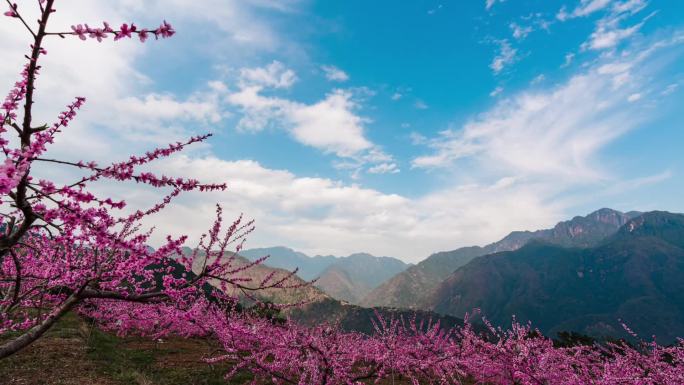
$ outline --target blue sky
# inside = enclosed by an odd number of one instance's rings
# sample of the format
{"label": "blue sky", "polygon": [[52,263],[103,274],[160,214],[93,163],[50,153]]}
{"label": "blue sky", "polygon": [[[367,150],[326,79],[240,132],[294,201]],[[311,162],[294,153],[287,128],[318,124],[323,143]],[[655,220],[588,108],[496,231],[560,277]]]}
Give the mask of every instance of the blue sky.
{"label": "blue sky", "polygon": [[[494,241],[513,230],[535,229],[600,208],[682,211],[684,119],[679,112],[683,99],[684,3],[675,0],[453,1],[217,1],[192,2],[183,0],[137,2],[125,0],[94,4],[78,0],[58,6],[57,24],[100,21],[154,23],[166,17],[179,31],[173,39],[149,44],[52,42],[53,81],[44,86],[57,91],[44,101],[45,111],[56,109],[65,90],[87,95],[92,106],[57,150],[65,155],[108,159],[208,130],[217,134],[209,143],[156,167],[170,174],[192,173],[203,179],[225,179],[231,188],[225,194],[185,197],[159,219],[163,231],[196,235],[209,224],[212,204],[219,201],[232,213],[244,212],[258,221],[250,246],[286,245],[313,254],[347,254],[358,251],[395,256],[414,263],[432,252]],[[5,19],[0,26],[8,46],[20,53],[27,37]],[[133,186],[115,191],[138,205],[148,205],[159,196]],[[0,64],[0,80],[9,86],[18,61]],[[75,55],[80,59],[64,66]]]}

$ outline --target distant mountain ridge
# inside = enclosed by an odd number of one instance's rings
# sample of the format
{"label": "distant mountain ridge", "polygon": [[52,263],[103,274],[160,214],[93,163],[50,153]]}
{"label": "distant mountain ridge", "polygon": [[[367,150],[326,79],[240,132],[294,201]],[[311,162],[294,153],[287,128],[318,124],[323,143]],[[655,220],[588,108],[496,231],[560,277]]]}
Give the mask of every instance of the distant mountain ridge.
{"label": "distant mountain ridge", "polygon": [[240,251],[240,255],[252,261],[265,256],[269,256],[265,263],[266,265],[291,271],[298,268],[297,275],[301,278],[309,281],[319,277],[324,270],[335,262],[337,258],[331,255],[327,256],[310,256],[287,247],[277,246],[278,247],[258,248],[248,249]]}
{"label": "distant mountain ridge", "polygon": [[[286,284],[291,285],[302,285],[301,287],[284,289],[270,289],[262,290],[253,293],[259,300],[281,304],[307,302],[300,306],[289,307],[283,311],[282,315],[302,325],[313,326],[324,323],[335,324],[345,331],[353,331],[370,334],[374,331],[374,322],[379,315],[386,319],[399,318],[410,320],[415,318],[417,322],[440,322],[440,327],[447,329],[454,326],[463,324],[463,320],[456,317],[441,315],[428,311],[422,311],[416,312],[382,308],[365,308],[333,298],[318,288],[310,285],[306,285],[303,279],[295,275],[289,278]],[[275,272],[275,280],[289,275],[289,269],[276,268],[261,264],[252,267],[239,274],[241,278],[249,278],[258,283],[268,276]],[[346,258],[340,258],[344,261],[364,261],[373,264],[381,264],[386,261],[382,258],[374,257],[368,254],[356,254]],[[243,304],[249,306],[253,305],[253,300],[244,297],[238,290],[230,290],[229,293],[242,299]],[[233,263],[237,266],[249,263],[250,259],[237,255]],[[203,263],[201,256],[194,264],[193,271],[198,273]],[[177,265],[179,270],[174,272],[175,276],[179,276],[185,272],[181,265]],[[218,287],[221,283],[213,279],[210,284]],[[192,253],[188,247],[183,250],[187,254]],[[399,265],[393,261],[389,261],[390,264]],[[208,287],[207,292],[212,290]],[[224,257],[229,258],[231,254]]]}
{"label": "distant mountain ridge", "polygon": [[409,265],[395,258],[387,257],[378,257],[365,253],[356,253],[346,257],[324,256],[310,256],[285,247],[274,247],[243,250],[240,254],[252,261],[265,256],[271,256],[263,263],[267,266],[289,270],[299,269],[296,275],[308,281],[316,279],[315,286],[334,298],[355,304],[381,283],[393,276],[405,270]]}
{"label": "distant mountain ridge", "polygon": [[657,211],[643,214],[630,219],[613,234],[589,247],[566,247],[543,240],[535,240],[516,250],[496,253],[478,258],[449,275],[434,292],[429,306],[438,312],[458,317],[478,307],[493,324],[506,325],[514,314],[521,322],[530,321],[544,333],[551,336],[560,331],[575,331],[592,335],[626,336],[618,320],[622,320],[646,340],[655,335],[661,343],[672,343],[675,337],[684,335],[684,215]]}
{"label": "distant mountain ridge", "polygon": [[499,252],[517,250],[533,239],[541,240],[564,247],[589,247],[597,244],[607,237],[615,233],[621,226],[641,213],[635,212],[623,213],[612,209],[604,208],[583,216],[577,216],[569,220],[557,223],[553,228],[534,231],[514,231],[499,241],[482,247],[476,246],[462,248],[451,251],[435,253],[416,265],[412,266],[383,283],[369,293],[360,303],[364,306],[381,306],[401,308],[429,309],[431,305],[431,297],[441,282],[453,272],[478,257]]}

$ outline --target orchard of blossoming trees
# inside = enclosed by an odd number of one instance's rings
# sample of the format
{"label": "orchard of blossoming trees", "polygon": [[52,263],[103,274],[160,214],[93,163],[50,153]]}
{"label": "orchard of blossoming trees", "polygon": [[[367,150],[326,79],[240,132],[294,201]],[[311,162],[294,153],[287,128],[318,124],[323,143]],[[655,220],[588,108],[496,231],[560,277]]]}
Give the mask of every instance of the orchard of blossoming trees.
{"label": "orchard of blossoming trees", "polygon": [[[422,324],[414,320],[378,319],[373,336],[339,331],[333,324],[310,328],[287,322],[279,323],[239,310],[234,289],[256,299],[251,293],[262,289],[291,287],[289,274],[279,278],[272,274],[256,283],[243,273],[264,260],[239,264],[234,256],[253,227],[239,219],[224,227],[219,206],[215,222],[190,255],[181,253],[186,237],[168,238],[165,244],[152,251],[147,244],[150,234],[140,223],[169,205],[181,192],[223,190],[224,184],[203,184],[193,179],[172,178],[139,171],[140,167],[183,150],[188,145],[208,139],[209,135],[197,137],[102,167],[94,162],[51,158],[47,152],[56,135],[66,130],[86,98],[76,97],[51,125],[37,125],[33,112],[35,85],[39,75],[44,39],[59,37],[101,41],[137,38],[141,41],[171,37],[176,31],[166,22],[153,29],[142,29],[131,23],[115,29],[105,22],[99,29],[80,23],[61,33],[46,29],[56,0],[36,0],[41,15],[35,27],[23,17],[18,5],[8,1],[7,17],[23,25],[32,40],[28,60],[12,90],[1,105],[0,145],[6,158],[0,167],[1,218],[0,225],[0,360],[14,354],[39,339],[61,317],[71,311],[96,321],[101,328],[121,334],[133,334],[156,338],[169,335],[215,339],[224,348],[221,354],[205,358],[210,362],[229,361],[235,368],[226,377],[248,370],[260,379],[279,384],[355,384],[385,379],[444,384],[684,384],[684,343],[666,347],[653,343],[558,347],[531,327],[513,322],[511,329],[489,328],[489,333],[477,333],[466,320],[465,326],[447,331],[434,324]],[[142,183],[167,192],[156,206],[123,216],[124,202],[90,193],[89,186],[104,179],[114,183]],[[40,163],[52,167],[71,167],[83,175],[64,185],[32,176],[32,166]]]}

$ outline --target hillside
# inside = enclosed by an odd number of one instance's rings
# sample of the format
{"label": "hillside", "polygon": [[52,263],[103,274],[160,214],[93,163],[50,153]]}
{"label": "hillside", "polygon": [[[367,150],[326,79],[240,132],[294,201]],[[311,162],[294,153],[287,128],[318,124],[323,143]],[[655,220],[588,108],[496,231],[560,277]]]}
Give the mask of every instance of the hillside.
{"label": "hillside", "polygon": [[[408,319],[415,315],[417,319],[427,321],[432,320],[441,322],[442,327],[449,327],[462,324],[462,320],[451,316],[443,316],[427,311],[403,311],[395,309],[373,308],[365,308],[336,299],[314,286],[307,285],[299,288],[287,289],[268,289],[257,293],[259,300],[285,304],[308,301],[305,305],[286,309],[281,316],[290,318],[298,323],[311,326],[323,323],[339,324],[345,331],[356,331],[370,334],[373,330],[373,321],[376,316],[376,312],[386,317],[401,317]],[[389,261],[366,254],[356,254],[342,260],[349,265],[341,265],[353,271],[362,267],[364,262],[368,264],[368,272],[356,271],[357,275],[369,281],[371,274],[392,274],[391,271],[379,272],[385,265],[393,266],[397,269],[404,265],[390,258]],[[258,282],[275,270],[276,277],[282,277],[288,274],[288,270],[275,268],[265,265],[258,265],[247,270],[242,276]],[[289,279],[289,284],[303,284],[307,282],[295,275]],[[235,263],[239,266],[249,262],[249,260],[238,255]],[[198,271],[202,260],[197,260],[194,270]],[[248,304],[252,301],[243,296],[244,302]],[[234,291],[231,293],[239,296],[241,293]],[[218,286],[218,280],[211,283]]]}
{"label": "hillside", "polygon": [[290,271],[298,268],[297,276],[309,281],[316,279],[314,285],[332,297],[352,303],[357,303],[373,289],[389,278],[405,270],[409,265],[395,258],[387,257],[378,257],[365,253],[356,253],[346,257],[324,256],[310,256],[285,247],[264,248],[244,250],[239,253],[252,261],[268,255],[269,257],[264,264],[271,267],[284,269]]}
{"label": "hillside", "polygon": [[639,213],[634,212],[626,213],[604,208],[584,216],[576,216],[570,220],[561,222],[549,229],[533,231],[514,231],[499,241],[482,247],[466,247],[451,251],[433,254],[418,264],[395,276],[383,283],[367,295],[360,303],[364,306],[384,306],[406,308],[429,309],[431,305],[431,297],[441,282],[454,271],[477,257],[493,253],[518,249],[534,238],[554,244],[569,247],[589,247],[598,243],[606,237],[612,235],[624,224]]}
{"label": "hillside", "polygon": [[375,257],[369,254],[357,253],[338,260],[322,272],[319,279],[315,282],[315,286],[321,289],[334,298],[357,304],[361,299],[382,282],[407,269],[407,265],[399,260],[387,257]]}
{"label": "hillside", "polygon": [[459,325],[463,325],[463,319],[447,315],[442,315],[428,311],[418,311],[387,308],[367,308],[342,302],[330,298],[303,306],[288,313],[289,317],[297,323],[310,326],[319,325],[323,323],[336,324],[344,331],[355,331],[371,335],[374,331],[374,323],[379,315],[386,319],[394,318],[409,321],[415,317],[417,322],[439,322],[442,328],[447,329]]}
{"label": "hillside", "polygon": [[543,241],[534,241],[515,251],[497,253],[478,258],[457,270],[447,278],[433,294],[430,305],[439,312],[460,317],[478,307],[495,324],[506,325],[514,314],[521,321],[531,320],[543,332],[549,335],[565,330],[594,335],[625,335],[618,320],[622,320],[643,337],[657,336],[661,342],[672,342],[676,336],[684,335],[684,215],[661,212],[650,212],[629,221],[614,234],[596,246],[588,248],[565,248]]}

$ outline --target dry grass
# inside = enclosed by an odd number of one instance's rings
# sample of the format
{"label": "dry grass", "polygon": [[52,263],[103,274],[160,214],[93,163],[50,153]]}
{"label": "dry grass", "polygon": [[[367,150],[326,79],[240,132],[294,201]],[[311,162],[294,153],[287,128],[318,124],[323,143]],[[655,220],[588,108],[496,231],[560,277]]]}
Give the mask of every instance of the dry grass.
{"label": "dry grass", "polygon": [[[107,385],[131,384],[146,385],[168,384],[173,385],[211,385],[229,383],[222,377],[228,370],[228,364],[209,365],[202,360],[217,349],[207,340],[178,338],[159,341],[137,338],[119,338],[91,327],[71,313],[46,335],[30,347],[7,359],[0,361],[0,385],[73,385],[80,384]],[[229,382],[237,384],[247,382],[250,375],[246,374]]]}

